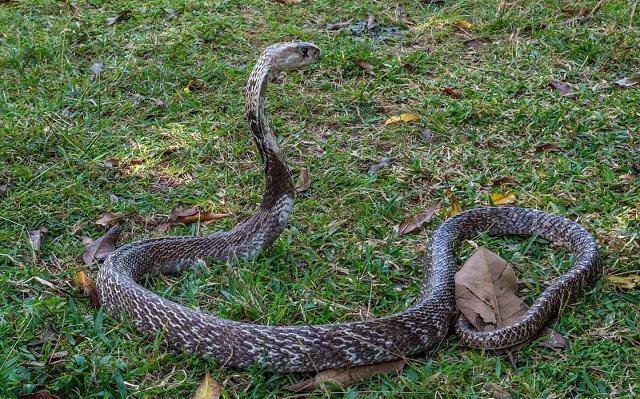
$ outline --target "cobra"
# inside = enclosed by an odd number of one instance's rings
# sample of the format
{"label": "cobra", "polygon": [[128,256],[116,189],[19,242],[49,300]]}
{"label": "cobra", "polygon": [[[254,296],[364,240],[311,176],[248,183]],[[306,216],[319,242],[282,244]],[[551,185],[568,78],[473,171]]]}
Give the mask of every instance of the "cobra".
{"label": "cobra", "polygon": [[455,330],[463,341],[476,347],[491,348],[509,347],[528,340],[558,313],[562,304],[576,297],[582,287],[591,286],[601,273],[597,247],[594,238],[580,226],[570,220],[535,210],[509,207],[472,209],[446,220],[435,232],[428,247],[429,257],[419,295],[409,308],[399,313],[372,320],[320,325],[266,326],[224,319],[209,313],[180,305],[147,290],[138,283],[142,276],[179,272],[199,261],[211,258],[229,260],[255,257],[283,231],[292,210],[294,191],[289,167],[270,129],[265,112],[265,95],[268,81],[279,71],[311,64],[319,58],[320,50],[311,43],[295,42],[270,46],[263,52],[250,75],[246,89],[246,117],[263,163],[266,185],[261,205],[250,219],[229,231],[198,237],[168,237],[143,240],[123,246],[111,254],[99,270],[97,284],[99,298],[106,311],[114,315],[125,314],[140,331],[151,335],[160,334],[169,345],[197,354],[211,356],[224,365],[245,368],[255,365],[277,372],[304,372],[377,363],[408,356],[434,348],[445,336],[455,314],[454,275],[457,268],[454,253],[455,245],[484,231],[494,235],[536,235],[565,248],[575,255],[575,264],[549,286],[533,304],[522,319],[512,325],[488,332],[474,331],[463,317],[458,320]]}

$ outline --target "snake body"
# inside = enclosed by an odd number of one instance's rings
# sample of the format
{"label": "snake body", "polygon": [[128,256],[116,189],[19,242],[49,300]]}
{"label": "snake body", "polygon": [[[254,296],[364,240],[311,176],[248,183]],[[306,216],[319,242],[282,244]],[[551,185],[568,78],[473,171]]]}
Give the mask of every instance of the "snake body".
{"label": "snake body", "polygon": [[251,258],[276,239],[288,220],[292,208],[294,193],[290,170],[271,131],[263,108],[267,83],[277,71],[312,63],[319,57],[320,49],[309,43],[297,42],[271,46],[263,52],[249,78],[246,91],[246,116],[264,166],[266,188],[260,208],[250,219],[230,231],[199,237],[168,237],[144,240],[120,247],[108,257],[98,273],[97,284],[99,298],[106,311],[114,315],[125,314],[140,331],[153,335],[159,333],[170,345],[197,354],[213,356],[223,365],[245,368],[257,365],[273,371],[302,372],[362,365],[388,361],[434,348],[446,334],[455,314],[454,274],[457,269],[454,253],[455,245],[484,231],[494,235],[536,235],[565,248],[575,255],[575,263],[566,273],[555,280],[532,305],[522,319],[512,325],[487,332],[476,332],[462,316],[454,328],[463,341],[475,347],[494,348],[509,347],[530,339],[568,301],[576,297],[581,288],[592,284],[601,273],[597,247],[594,238],[580,226],[565,218],[530,209],[504,207],[471,209],[446,220],[436,231],[428,247],[429,259],[419,296],[413,305],[403,312],[372,320],[328,325],[267,326],[228,320],[202,311],[182,306],[152,293],[137,283],[141,277],[181,271],[198,261],[210,258],[225,259]]}

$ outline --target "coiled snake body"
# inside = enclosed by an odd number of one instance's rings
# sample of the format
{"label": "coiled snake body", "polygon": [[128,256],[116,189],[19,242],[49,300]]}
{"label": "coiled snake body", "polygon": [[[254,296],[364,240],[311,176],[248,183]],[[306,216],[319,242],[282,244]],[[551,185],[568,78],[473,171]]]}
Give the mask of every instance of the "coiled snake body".
{"label": "coiled snake body", "polygon": [[251,73],[246,90],[246,116],[263,162],[267,182],[263,200],[256,214],[244,223],[229,231],[202,237],[169,237],[145,240],[123,246],[110,255],[98,272],[97,287],[100,300],[108,313],[116,315],[122,310],[142,332],[153,334],[160,333],[170,345],[198,354],[214,356],[221,364],[244,368],[257,364],[272,371],[299,372],[348,367],[387,361],[427,350],[437,345],[446,333],[455,312],[454,275],[457,268],[453,253],[455,244],[485,231],[492,235],[536,235],[567,248],[576,256],[575,265],[543,292],[521,320],[510,326],[487,332],[474,331],[462,317],[456,325],[456,333],[468,344],[479,347],[500,348],[512,346],[531,338],[550,318],[557,314],[562,304],[575,297],[583,286],[592,284],[601,272],[596,244],[592,236],[573,221],[536,210],[517,208],[480,208],[467,211],[446,220],[435,233],[429,247],[430,258],[419,296],[413,305],[403,312],[374,320],[329,325],[266,326],[227,320],[195,309],[184,307],[150,292],[136,282],[143,276],[179,272],[198,260],[210,258],[227,259],[253,257],[274,240],[284,228],[291,212],[294,192],[289,168],[270,130],[264,111],[265,90],[268,80],[277,71],[312,63],[319,57],[320,49],[309,43],[297,42],[271,46],[265,50]]}

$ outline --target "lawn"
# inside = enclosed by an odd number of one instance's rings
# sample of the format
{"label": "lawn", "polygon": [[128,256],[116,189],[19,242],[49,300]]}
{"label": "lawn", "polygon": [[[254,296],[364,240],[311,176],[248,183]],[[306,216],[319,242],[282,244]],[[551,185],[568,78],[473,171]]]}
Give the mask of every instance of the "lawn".
{"label": "lawn", "polygon": [[[231,227],[250,216],[259,203],[264,183],[258,157],[243,118],[245,81],[260,51],[272,42],[311,40],[323,50],[321,61],[302,70],[286,72],[269,87],[267,113],[294,172],[308,167],[313,185],[298,197],[289,226],[267,251],[251,262],[212,262],[180,275],[154,278],[144,285],[176,301],[233,319],[268,324],[332,323],[387,315],[405,309],[418,294],[426,243],[457,198],[464,209],[490,205],[490,194],[514,194],[516,205],[541,209],[576,220],[599,239],[606,276],[623,276],[640,271],[640,83],[627,87],[614,82],[640,75],[640,12],[637,0],[579,1],[494,0],[400,1],[305,0],[289,6],[272,1],[15,1],[0,1],[0,393],[2,399],[47,390],[61,398],[190,398],[207,371],[222,385],[224,398],[345,397],[349,398],[568,397],[640,397],[640,294],[602,279],[550,325],[569,342],[564,349],[549,349],[534,341],[515,354],[513,359],[464,347],[453,335],[446,338],[435,352],[409,358],[403,373],[373,377],[341,392],[292,393],[284,389],[304,376],[233,369],[165,347],[160,340],[139,335],[129,322],[116,320],[92,306],[75,283],[78,271],[94,276],[100,264],[85,265],[83,237],[100,238],[107,230],[94,222],[107,212],[122,212],[120,244],[161,235],[201,235]],[[571,262],[569,256],[536,240],[480,238],[474,242],[485,244],[512,263],[529,302]],[[157,227],[176,206],[230,214],[216,223],[173,226],[162,234]],[[442,210],[416,234],[398,236],[395,229],[402,220],[440,201]],[[419,115],[421,120],[384,125],[385,119],[405,112]],[[28,233],[46,227],[40,248],[33,250]],[[373,174],[368,170],[386,156],[394,160]],[[469,242],[460,249],[461,262],[472,252]]]}

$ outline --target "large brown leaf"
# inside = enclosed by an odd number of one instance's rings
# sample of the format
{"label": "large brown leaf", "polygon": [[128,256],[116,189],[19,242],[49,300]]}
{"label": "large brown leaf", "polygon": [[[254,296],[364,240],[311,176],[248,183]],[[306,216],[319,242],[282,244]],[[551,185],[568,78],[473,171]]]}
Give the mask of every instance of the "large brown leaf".
{"label": "large brown leaf", "polygon": [[517,296],[517,279],[510,265],[501,257],[484,247],[479,247],[455,275],[456,304],[461,313],[480,331],[490,331],[510,324],[521,318],[527,309],[522,299]]}
{"label": "large brown leaf", "polygon": [[97,239],[86,244],[86,248],[83,256],[83,260],[87,266],[96,261],[100,261],[106,258],[109,254],[115,250],[115,246],[120,232],[120,227],[117,225],[111,228],[105,235]]}
{"label": "large brown leaf", "polygon": [[432,219],[434,215],[439,209],[441,203],[437,203],[430,206],[425,210],[406,219],[400,223],[397,229],[399,235],[403,235],[411,233],[417,230],[425,223]]}

